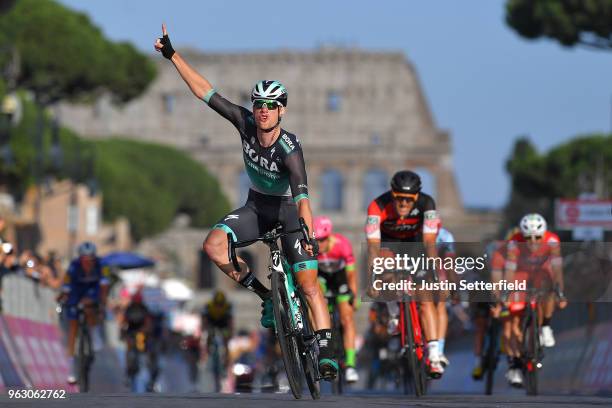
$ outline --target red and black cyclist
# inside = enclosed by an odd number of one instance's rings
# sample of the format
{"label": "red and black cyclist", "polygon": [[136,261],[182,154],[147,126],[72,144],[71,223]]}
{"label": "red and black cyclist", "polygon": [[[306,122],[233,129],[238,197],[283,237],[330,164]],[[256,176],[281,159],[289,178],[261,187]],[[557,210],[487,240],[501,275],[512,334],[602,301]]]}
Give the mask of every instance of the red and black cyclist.
{"label": "red and black cyclist", "polygon": [[[215,225],[203,244],[203,249],[214,263],[226,274],[241,285],[257,294],[263,301],[262,326],[271,328],[274,323],[270,290],[259,281],[244,260],[239,258],[241,272],[237,272],[228,258],[227,234],[231,234],[236,241],[254,239],[281,223],[285,230],[299,229],[299,217],[304,219],[309,231],[313,231],[312,220],[304,158],[298,138],[280,127],[282,116],[286,113],[287,99],[287,90],[280,82],[266,80],[258,82],[251,91],[252,111],[232,103],[219,94],[206,78],[193,69],[172,47],[165,25],[161,25],[163,37],[156,40],[155,49],[172,62],[180,75],[195,96],[233,124],[240,136],[245,167],[251,183],[248,199],[244,206],[228,214]],[[313,317],[313,323],[319,343],[319,369],[324,379],[330,379],[336,377],[338,365],[328,344],[332,345],[330,318],[317,277],[317,263],[314,246],[301,241],[301,233],[295,233],[282,238],[282,245],[291,264],[298,284],[305,296]]]}
{"label": "red and black cyclist", "polygon": [[[511,237],[508,241],[505,268],[505,273],[507,281],[527,281],[529,287],[535,287],[547,293],[538,303],[538,317],[541,323],[540,336],[540,343],[545,347],[554,347],[555,341],[550,324],[555,309],[557,296],[561,310],[566,307],[567,302],[563,294],[564,285],[560,241],[558,235],[547,230],[546,220],[540,214],[532,213],[524,216],[519,223],[520,231]],[[522,336],[520,324],[522,313],[526,306],[523,298],[524,294],[515,293],[510,295],[509,302],[510,317],[504,324],[504,342],[508,355],[512,360],[507,375],[508,380],[512,385],[519,386],[523,383],[520,364],[520,347]]]}
{"label": "red and black cyclist", "polygon": [[357,278],[355,268],[355,260],[351,243],[343,234],[333,232],[332,220],[325,216],[319,216],[314,219],[315,234],[319,244],[318,266],[319,278],[327,297],[335,296],[343,332],[343,340],[345,352],[345,377],[347,382],[352,383],[357,382],[359,378],[355,365],[356,354],[355,345],[355,339],[356,333],[354,319],[354,306],[357,301]]}
{"label": "red and black cyclist", "polygon": [[[492,316],[496,318],[508,318],[507,308],[504,307],[498,302],[471,301],[470,304],[471,317],[474,324],[474,339],[473,350],[475,358],[475,363],[472,373],[472,379],[479,380],[482,378],[484,373],[482,357],[484,351],[483,346],[489,320]],[[491,241],[487,246],[486,250],[488,261],[488,268],[489,274],[486,276],[482,276],[482,280],[489,280],[492,282],[499,282],[504,276],[504,271],[506,259],[507,245],[507,241],[520,229],[516,227],[507,232],[503,240]],[[494,299],[499,299],[499,292],[491,294]]]}
{"label": "red and black cyclist", "polygon": [[[381,243],[402,242],[422,242],[425,247],[425,255],[430,258],[437,257],[436,239],[440,222],[434,199],[429,195],[421,192],[421,180],[418,174],[407,170],[403,170],[396,173],[391,180],[391,190],[378,197],[369,204],[365,230],[368,246],[368,264],[371,268],[375,258],[380,257]],[[420,302],[420,314],[426,337],[429,361],[430,361],[429,373],[432,378],[440,378],[444,371],[440,358],[439,341],[441,337],[438,325],[436,308],[434,302],[429,300]],[[378,296],[371,287],[368,292],[374,296]],[[422,275],[424,271],[417,271],[417,275]],[[429,278],[429,272],[424,278]]]}

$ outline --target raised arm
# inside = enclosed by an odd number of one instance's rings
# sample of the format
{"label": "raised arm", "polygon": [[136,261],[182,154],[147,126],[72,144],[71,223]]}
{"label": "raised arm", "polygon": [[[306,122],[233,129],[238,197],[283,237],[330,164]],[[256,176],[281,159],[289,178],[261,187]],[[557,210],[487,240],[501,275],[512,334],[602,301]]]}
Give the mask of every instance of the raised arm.
{"label": "raised arm", "polygon": [[242,132],[247,125],[247,118],[251,115],[248,110],[227,100],[217,93],[208,80],[187,63],[187,61],[177,52],[173,48],[169,38],[165,24],[162,24],[162,30],[163,36],[157,39],[154,46],[156,51],[161,52],[163,56],[172,62],[180,75],[194,95],[198,98],[202,100],[218,113],[231,122]]}
{"label": "raised arm", "polygon": [[203,99],[208,102],[205,98],[213,89],[212,85],[208,81],[208,80],[189,65],[182,57],[179,53],[175,52],[170,41],[165,24],[162,24],[162,37],[157,39],[154,45],[156,51],[161,52],[164,57],[171,60],[182,78],[195,96],[199,99]]}

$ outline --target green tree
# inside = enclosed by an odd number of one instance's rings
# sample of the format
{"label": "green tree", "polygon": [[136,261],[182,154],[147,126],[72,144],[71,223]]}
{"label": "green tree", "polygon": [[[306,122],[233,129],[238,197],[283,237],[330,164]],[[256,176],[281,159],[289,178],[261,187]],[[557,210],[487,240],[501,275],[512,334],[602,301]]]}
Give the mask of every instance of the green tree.
{"label": "green tree", "polygon": [[[82,139],[72,130],[65,128],[59,129],[59,140],[63,154],[61,167],[56,169],[49,153],[52,146],[52,128],[46,127],[42,136],[43,163],[39,163],[45,174],[89,184],[95,177],[99,191],[103,194],[104,219],[109,222],[123,215],[129,219],[134,237],[138,239],[157,233],[168,227],[177,214],[185,213],[191,216],[192,224],[197,227],[209,227],[229,210],[229,204],[216,179],[207,172],[206,168],[183,152],[166,146],[123,139],[89,140]],[[34,182],[34,165],[37,161],[37,153],[33,143],[32,131],[37,120],[38,110],[35,104],[22,93],[23,117],[13,130],[10,146],[13,152],[13,161],[10,165],[0,160],[1,181],[18,197]]]}
{"label": "green tree", "polygon": [[96,175],[104,195],[104,211],[106,219],[111,220],[119,216],[126,216],[130,221],[134,236],[138,239],[165,230],[178,213],[185,213],[191,216],[193,226],[209,227],[225,213],[229,210],[229,203],[223,194],[217,181],[206,170],[203,165],[190,158],[183,152],[166,146],[123,139],[108,139],[94,142],[96,154]]}
{"label": "green tree", "polygon": [[508,0],[506,4],[506,23],[520,35],[529,39],[536,39],[542,37],[551,38],[568,47],[579,45],[602,50],[612,50],[612,0]]}
{"label": "green tree", "polygon": [[526,137],[519,138],[515,143],[511,156],[506,165],[506,169],[511,177],[511,196],[505,210],[505,228],[516,224],[523,215],[530,212],[539,212],[552,222],[554,218],[554,199],[559,198],[575,198],[582,193],[595,193],[602,197],[607,197],[612,191],[612,170],[606,163],[612,163],[612,135],[595,134],[576,137],[572,140],[556,147],[544,154],[540,154]]}
{"label": "green tree", "polygon": [[75,12],[51,0],[21,0],[5,14],[0,15],[0,45],[4,50],[14,46],[19,52],[20,69],[17,86],[33,92],[39,105],[45,106],[66,99],[81,99],[92,96],[101,91],[109,91],[117,101],[126,101],[142,93],[155,75],[155,68],[151,60],[128,44],[111,42],[106,39],[100,29],[93,25],[85,14]]}

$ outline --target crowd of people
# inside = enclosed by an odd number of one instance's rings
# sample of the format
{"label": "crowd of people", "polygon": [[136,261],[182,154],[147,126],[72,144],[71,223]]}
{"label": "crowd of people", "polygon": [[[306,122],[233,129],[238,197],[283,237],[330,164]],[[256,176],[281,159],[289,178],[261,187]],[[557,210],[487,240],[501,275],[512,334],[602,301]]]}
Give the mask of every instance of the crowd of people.
{"label": "crowd of people", "polygon": [[42,286],[57,290],[60,288],[64,280],[65,273],[65,269],[62,264],[62,260],[54,251],[50,251],[44,256],[28,249],[18,253],[12,243],[0,240],[0,312],[2,309],[2,282],[4,277],[11,275],[15,275],[25,277]]}

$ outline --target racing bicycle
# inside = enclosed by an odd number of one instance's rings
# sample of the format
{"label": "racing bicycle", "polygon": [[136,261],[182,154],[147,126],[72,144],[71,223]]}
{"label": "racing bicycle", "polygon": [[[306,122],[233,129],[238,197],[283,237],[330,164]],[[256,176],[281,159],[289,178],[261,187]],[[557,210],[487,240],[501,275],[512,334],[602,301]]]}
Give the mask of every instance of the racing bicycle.
{"label": "racing bicycle", "polygon": [[256,239],[234,242],[231,232],[227,234],[229,258],[237,272],[241,270],[234,249],[248,246],[256,242],[262,242],[268,246],[270,251],[270,258],[269,267],[275,326],[275,332],[279,343],[287,377],[293,396],[297,399],[302,398],[302,387],[305,379],[313,400],[320,398],[319,382],[321,378],[318,368],[316,336],[309,320],[308,306],[305,299],[296,283],[290,266],[283,252],[278,245],[278,240],[283,237],[300,231],[305,242],[310,243],[307,226],[302,218],[299,218],[300,228],[292,231],[285,231],[280,222],[275,228]]}

